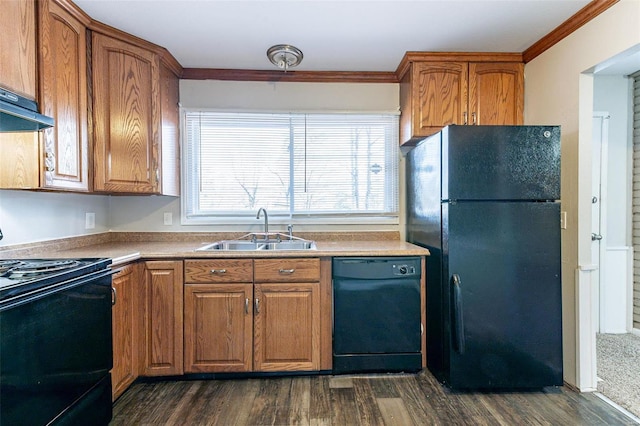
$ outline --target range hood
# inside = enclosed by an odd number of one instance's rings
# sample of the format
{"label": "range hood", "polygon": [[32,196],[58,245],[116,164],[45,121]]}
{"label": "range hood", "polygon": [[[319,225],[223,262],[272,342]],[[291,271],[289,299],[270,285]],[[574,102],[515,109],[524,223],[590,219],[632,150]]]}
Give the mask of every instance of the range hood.
{"label": "range hood", "polygon": [[54,126],[54,118],[43,115],[38,112],[38,107],[36,102],[23,97],[4,89],[0,88],[0,132],[29,132],[38,131]]}

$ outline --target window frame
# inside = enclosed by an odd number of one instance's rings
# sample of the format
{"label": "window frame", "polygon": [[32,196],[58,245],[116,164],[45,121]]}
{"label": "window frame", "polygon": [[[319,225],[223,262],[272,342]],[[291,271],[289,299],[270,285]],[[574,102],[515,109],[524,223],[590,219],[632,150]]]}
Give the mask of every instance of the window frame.
{"label": "window frame", "polygon": [[[225,110],[206,108],[180,108],[180,125],[181,133],[180,138],[181,152],[187,153],[187,114],[195,112],[210,113],[287,114],[309,114],[328,115],[332,114],[347,115],[385,115],[396,116],[395,139],[391,145],[396,148],[392,155],[396,155],[396,182],[395,186],[396,192],[397,211],[386,213],[330,214],[309,214],[305,213],[281,214],[269,211],[269,223],[276,224],[349,225],[396,225],[400,224],[401,202],[401,153],[399,147],[399,111],[385,111],[381,112],[371,111],[285,111]],[[197,202],[192,199],[192,189],[188,188],[189,183],[193,178],[189,179],[186,174],[195,173],[197,177],[197,171],[189,167],[187,155],[181,155],[181,225],[256,225],[256,218],[252,212],[245,215],[236,214],[232,215],[189,214],[189,204]]]}

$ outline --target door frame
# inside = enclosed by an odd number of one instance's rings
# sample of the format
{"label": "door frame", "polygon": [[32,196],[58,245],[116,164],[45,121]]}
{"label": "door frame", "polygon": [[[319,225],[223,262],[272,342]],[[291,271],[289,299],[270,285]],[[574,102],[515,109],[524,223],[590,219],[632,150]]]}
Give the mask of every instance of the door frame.
{"label": "door frame", "polygon": [[[606,263],[607,231],[606,227],[607,221],[607,202],[608,180],[607,176],[608,166],[608,157],[609,113],[605,111],[593,111],[593,121],[597,120],[601,121],[599,128],[600,135],[599,148],[600,152],[599,182],[600,187],[598,204],[599,216],[599,232],[602,237],[599,244],[599,258],[597,264],[597,284],[593,286],[596,294],[593,300],[592,312],[597,325],[594,331],[599,332],[604,321],[603,319],[606,314],[606,309],[603,309],[604,293],[601,289],[606,277],[606,271],[607,267]],[[596,137],[594,125],[594,134],[592,134],[592,150],[594,147],[593,141]],[[592,159],[596,157],[592,155]]]}

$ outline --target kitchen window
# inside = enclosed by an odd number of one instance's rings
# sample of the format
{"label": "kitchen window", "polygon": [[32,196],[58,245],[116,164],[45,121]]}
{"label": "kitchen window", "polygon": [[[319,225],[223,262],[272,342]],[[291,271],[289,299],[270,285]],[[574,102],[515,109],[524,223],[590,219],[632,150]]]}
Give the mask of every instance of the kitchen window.
{"label": "kitchen window", "polygon": [[329,114],[275,113],[241,113],[198,111],[186,111],[184,117],[183,148],[183,223],[243,223],[254,220],[257,211],[261,206],[267,209],[271,218],[317,220],[317,223],[352,223],[356,218],[359,223],[398,223],[398,116],[394,114],[364,114],[342,113]]}

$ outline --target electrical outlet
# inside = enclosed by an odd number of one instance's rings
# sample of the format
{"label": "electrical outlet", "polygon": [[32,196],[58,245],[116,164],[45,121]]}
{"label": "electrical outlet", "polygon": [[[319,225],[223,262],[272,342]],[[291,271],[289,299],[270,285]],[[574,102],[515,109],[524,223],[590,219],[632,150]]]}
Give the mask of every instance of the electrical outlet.
{"label": "electrical outlet", "polygon": [[164,225],[172,225],[172,213],[170,212],[164,212]]}
{"label": "electrical outlet", "polygon": [[567,229],[567,212],[565,211],[561,211],[560,225],[561,229]]}
{"label": "electrical outlet", "polygon": [[95,227],[95,213],[91,212],[92,213],[87,212],[86,214],[85,212],[85,229],[94,229]]}

